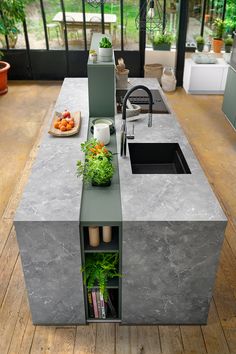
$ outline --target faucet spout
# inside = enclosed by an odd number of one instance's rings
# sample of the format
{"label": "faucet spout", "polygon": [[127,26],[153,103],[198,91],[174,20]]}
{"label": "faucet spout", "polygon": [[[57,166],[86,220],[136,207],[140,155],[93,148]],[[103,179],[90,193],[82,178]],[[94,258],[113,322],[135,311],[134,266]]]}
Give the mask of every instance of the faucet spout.
{"label": "faucet spout", "polygon": [[121,137],[121,156],[126,156],[127,141],[126,134],[127,136],[126,119],[126,109],[127,101],[132,93],[137,90],[140,89],[144,90],[148,94],[149,100],[149,104],[148,123],[148,127],[152,127],[152,112],[153,98],[150,89],[143,85],[137,85],[133,87],[125,94],[123,102],[122,118]]}

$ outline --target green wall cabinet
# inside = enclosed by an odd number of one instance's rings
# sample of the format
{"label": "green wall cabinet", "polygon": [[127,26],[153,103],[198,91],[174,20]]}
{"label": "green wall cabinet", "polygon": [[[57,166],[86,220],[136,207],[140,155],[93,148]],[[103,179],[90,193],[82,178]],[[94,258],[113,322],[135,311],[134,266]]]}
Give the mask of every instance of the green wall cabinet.
{"label": "green wall cabinet", "polygon": [[230,66],[228,73],[223,103],[222,109],[228,119],[234,128],[236,128],[236,71],[234,71]]}

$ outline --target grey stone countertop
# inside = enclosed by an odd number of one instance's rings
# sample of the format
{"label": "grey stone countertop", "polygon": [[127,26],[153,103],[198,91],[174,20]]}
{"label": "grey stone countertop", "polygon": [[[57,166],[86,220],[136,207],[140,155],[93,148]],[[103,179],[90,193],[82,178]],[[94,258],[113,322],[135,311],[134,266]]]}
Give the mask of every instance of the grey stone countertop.
{"label": "grey stone countertop", "polygon": [[48,132],[52,117],[50,119],[41,141],[39,150],[33,166],[31,174],[15,216],[15,221],[79,221],[82,190],[82,180],[76,176],[76,161],[84,158],[84,154],[80,150],[80,144],[87,139],[87,131],[89,114],[88,109],[88,80],[85,78],[66,78],[63,83],[61,90],[53,111],[63,111],[65,108],[72,112],[81,111],[82,123],[79,134],[70,137],[62,138],[52,137]]}
{"label": "grey stone countertop", "polygon": [[[126,158],[119,157],[119,167],[121,191],[122,211],[123,221],[172,221],[217,220],[221,221],[227,220],[191,148],[172,111],[170,115],[153,114],[153,128],[147,128],[147,115],[144,114],[142,119],[135,122],[135,142],[178,142],[183,152],[192,173],[188,175],[138,175],[132,174],[128,153]],[[47,132],[50,122],[41,141],[39,151],[21,201],[15,216],[15,221],[79,221],[82,187],[82,180],[76,177],[76,161],[83,158],[83,154],[80,150],[80,144],[87,139],[88,115],[88,80],[84,78],[65,78],[62,88],[55,106],[55,111],[62,111],[66,108],[72,112],[80,110],[82,117],[82,124],[79,134],[69,138],[57,138],[50,136]],[[134,85],[142,83],[150,88],[158,88],[157,79],[130,79],[130,84]],[[118,151],[119,147],[121,115],[116,115]]]}
{"label": "grey stone countertop", "polygon": [[[153,114],[153,123],[151,128],[147,126],[148,120],[148,115],[143,113],[143,118],[134,122],[127,122],[127,127],[129,132],[130,125],[134,123],[135,127],[135,140],[128,140],[128,143],[141,143],[146,142],[165,143],[170,142],[179,144],[191,171],[191,174],[132,174],[129,152],[127,147],[127,156],[124,158],[118,157],[119,166],[122,212],[122,221],[223,221],[227,220],[216,197],[213,192],[210,185],[181,128],[175,116],[162,91],[161,92],[164,100],[172,114]],[[130,79],[130,86],[139,84],[143,84],[152,89],[156,89],[160,87],[156,79]],[[116,122],[118,151],[120,151],[120,138],[121,114],[116,116]]]}

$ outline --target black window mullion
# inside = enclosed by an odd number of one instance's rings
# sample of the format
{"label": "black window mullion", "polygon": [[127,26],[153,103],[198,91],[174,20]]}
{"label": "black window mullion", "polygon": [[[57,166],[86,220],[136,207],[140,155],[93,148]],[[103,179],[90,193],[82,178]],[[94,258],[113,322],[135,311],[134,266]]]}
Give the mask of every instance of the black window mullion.
{"label": "black window mullion", "polygon": [[103,35],[105,32],[104,16],[104,0],[101,0],[101,16],[102,30]]}
{"label": "black window mullion", "polygon": [[146,18],[147,8],[147,4],[146,0],[140,0],[139,7],[140,18],[139,19],[139,41],[140,61],[140,76],[143,77],[144,75],[144,69],[145,57],[146,37]]}
{"label": "black window mullion", "polygon": [[201,26],[200,35],[203,36],[204,30],[205,17],[206,11],[206,4],[207,0],[204,0],[203,3],[203,9],[202,13]]}
{"label": "black window mullion", "polygon": [[44,31],[45,35],[46,49],[49,50],[49,45],[48,36],[46,23],[46,19],[44,5],[43,0],[40,0],[40,4],[42,16],[43,22]]}
{"label": "black window mullion", "polygon": [[28,64],[29,72],[31,78],[33,75],[31,60],[30,51],[30,47],[28,35],[26,20],[24,19],[22,23],[23,25],[24,34],[26,47],[27,52]]}
{"label": "black window mullion", "polygon": [[222,19],[225,20],[226,9],[227,1],[228,0],[224,0],[223,7]]}
{"label": "black window mullion", "polygon": [[69,52],[68,42],[67,29],[66,18],[65,11],[64,0],[60,0],[61,8],[63,17],[64,29],[65,48],[66,50],[66,60],[67,72],[68,77],[69,75],[69,65],[68,50]]}
{"label": "black window mullion", "polygon": [[166,27],[166,0],[163,0],[163,17],[162,30],[164,34]]}
{"label": "black window mullion", "polygon": [[120,25],[121,32],[121,39],[120,37],[121,41],[121,51],[125,50],[124,49],[124,7],[123,0],[120,0],[120,18],[121,26]]}
{"label": "black window mullion", "polygon": [[84,48],[87,52],[87,43],[86,28],[86,13],[85,4],[85,0],[82,0],[82,4],[83,18],[83,27],[84,43]]}

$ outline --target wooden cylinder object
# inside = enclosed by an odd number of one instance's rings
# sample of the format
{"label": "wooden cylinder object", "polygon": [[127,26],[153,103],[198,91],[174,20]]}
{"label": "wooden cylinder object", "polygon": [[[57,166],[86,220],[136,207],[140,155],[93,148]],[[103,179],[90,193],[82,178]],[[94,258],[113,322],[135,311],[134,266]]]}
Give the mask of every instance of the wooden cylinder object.
{"label": "wooden cylinder object", "polygon": [[103,242],[109,243],[110,241],[111,243],[112,235],[112,230],[111,226],[103,226]]}
{"label": "wooden cylinder object", "polygon": [[97,226],[90,226],[89,229],[89,245],[93,247],[98,247],[100,243],[99,232],[99,227]]}

